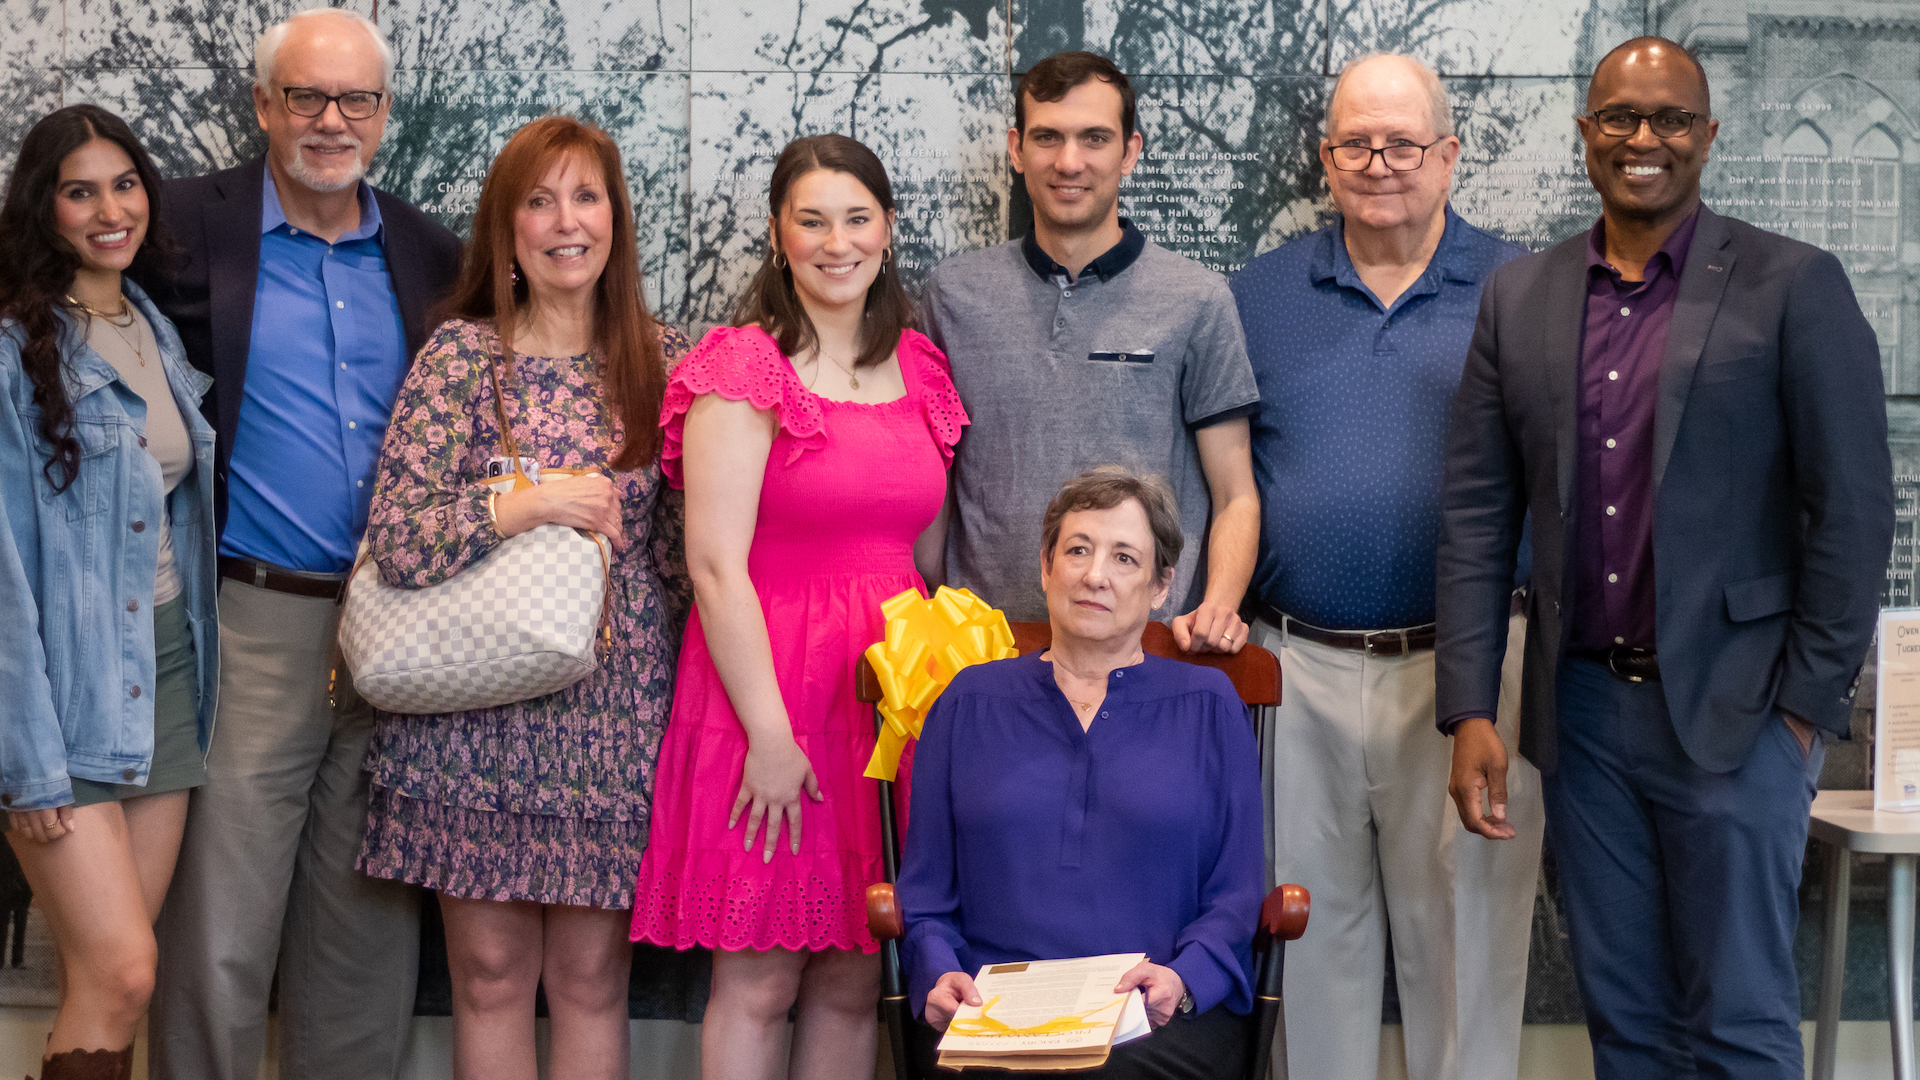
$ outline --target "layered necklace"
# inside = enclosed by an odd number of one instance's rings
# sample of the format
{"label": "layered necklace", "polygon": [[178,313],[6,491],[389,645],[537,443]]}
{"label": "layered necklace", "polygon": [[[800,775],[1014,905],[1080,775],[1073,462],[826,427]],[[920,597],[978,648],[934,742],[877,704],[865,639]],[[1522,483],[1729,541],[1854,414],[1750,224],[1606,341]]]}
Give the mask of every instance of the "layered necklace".
{"label": "layered necklace", "polygon": [[[69,304],[100,320],[113,329],[117,336],[134,351],[140,367],[147,368],[147,362],[141,342],[142,335],[136,327],[137,314],[123,296],[121,311],[112,314],[96,309],[81,302],[68,293],[65,298]],[[125,331],[134,327],[131,338]]]}

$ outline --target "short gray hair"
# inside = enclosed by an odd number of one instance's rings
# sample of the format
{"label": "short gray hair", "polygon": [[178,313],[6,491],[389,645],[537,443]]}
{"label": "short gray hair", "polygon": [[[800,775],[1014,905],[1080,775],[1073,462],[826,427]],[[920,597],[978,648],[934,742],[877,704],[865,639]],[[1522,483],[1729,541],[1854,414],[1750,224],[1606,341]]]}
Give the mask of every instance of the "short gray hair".
{"label": "short gray hair", "polygon": [[1431,67],[1417,58],[1404,54],[1377,50],[1352,59],[1343,66],[1328,100],[1327,115],[1331,117],[1334,105],[1345,82],[1360,67],[1376,60],[1391,59],[1403,61],[1412,68],[1416,76],[1428,92],[1430,119],[1435,136],[1442,138],[1455,134],[1451,101],[1443,83]]}
{"label": "short gray hair", "polygon": [[1120,465],[1109,464],[1094,467],[1068,480],[1048,505],[1043,516],[1042,556],[1050,566],[1065,516],[1074,512],[1112,509],[1131,499],[1138,502],[1146,515],[1154,544],[1154,581],[1166,581],[1178,562],[1185,543],[1176,498],[1167,483],[1157,476],[1137,474]]}
{"label": "short gray hair", "polygon": [[277,52],[295,22],[308,19],[328,16],[344,18],[359,24],[366,30],[381,58],[383,66],[383,90],[391,90],[396,63],[395,55],[390,45],[376,23],[357,12],[340,8],[312,8],[295,14],[265,31],[258,40],[254,52],[255,86],[264,90],[270,86]]}

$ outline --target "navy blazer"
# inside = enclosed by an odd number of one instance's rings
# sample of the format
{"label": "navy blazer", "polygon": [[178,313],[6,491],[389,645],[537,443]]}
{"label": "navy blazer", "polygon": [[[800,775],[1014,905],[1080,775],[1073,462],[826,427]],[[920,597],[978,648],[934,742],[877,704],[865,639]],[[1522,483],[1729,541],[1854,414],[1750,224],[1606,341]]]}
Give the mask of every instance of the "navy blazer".
{"label": "navy blazer", "polygon": [[[216,524],[223,532],[226,521],[228,467],[240,413],[259,271],[264,157],[240,166],[192,178],[167,181],[161,188],[159,215],[181,253],[165,265],[162,277],[139,282],[177,329],[191,364],[215,378],[202,407],[215,431]],[[383,247],[402,320],[409,360],[415,356],[435,327],[428,322],[432,309],[450,292],[458,272],[462,246],[458,237],[409,203],[375,187],[384,230]]]}
{"label": "navy blazer", "polygon": [[[1784,710],[1845,737],[1857,677],[1872,634],[1892,541],[1894,505],[1879,349],[1839,261],[1820,249],[1715,214],[1703,206],[1681,279],[1660,373],[1653,468],[1656,629],[1663,691],[1679,741],[1694,762],[1712,772],[1727,772],[1744,763],[1764,725]],[[1554,770],[1556,680],[1571,606],[1576,512],[1577,375],[1587,293],[1587,235],[1583,233],[1538,254],[1504,265],[1488,280],[1451,420],[1438,561],[1437,716],[1495,712],[1522,515],[1532,510],[1533,577],[1522,689],[1520,750],[1545,773]]]}

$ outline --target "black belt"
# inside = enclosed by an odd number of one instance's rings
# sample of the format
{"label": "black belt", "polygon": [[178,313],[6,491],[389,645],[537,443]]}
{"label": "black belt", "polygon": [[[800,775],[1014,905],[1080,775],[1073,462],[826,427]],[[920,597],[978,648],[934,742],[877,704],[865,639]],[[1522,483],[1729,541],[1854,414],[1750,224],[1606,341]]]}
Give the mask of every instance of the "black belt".
{"label": "black belt", "polygon": [[263,589],[308,597],[339,600],[346,586],[346,577],[315,577],[291,572],[246,558],[222,556],[218,559],[220,577],[247,583]]}
{"label": "black belt", "polygon": [[1331,630],[1302,622],[1260,601],[1254,601],[1254,614],[1288,636],[1296,636],[1329,647],[1353,650],[1376,656],[1396,656],[1433,648],[1436,635],[1435,624],[1431,623],[1413,627],[1365,631]]}
{"label": "black belt", "polygon": [[1617,645],[1604,650],[1570,650],[1571,655],[1604,665],[1618,679],[1629,682],[1659,682],[1661,678],[1657,655],[1654,650]]}

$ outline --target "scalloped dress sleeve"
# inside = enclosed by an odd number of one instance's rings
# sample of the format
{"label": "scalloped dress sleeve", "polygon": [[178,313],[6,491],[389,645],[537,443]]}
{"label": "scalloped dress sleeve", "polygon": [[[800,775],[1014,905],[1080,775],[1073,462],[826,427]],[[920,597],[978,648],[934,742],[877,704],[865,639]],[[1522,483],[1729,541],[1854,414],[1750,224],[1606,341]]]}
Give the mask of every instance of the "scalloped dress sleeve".
{"label": "scalloped dress sleeve", "polygon": [[683,488],[682,470],[684,419],[695,399],[711,392],[733,401],[747,400],[757,409],[772,411],[780,430],[790,437],[784,464],[791,465],[804,452],[826,447],[825,417],[818,400],[806,390],[772,338],[757,327],[717,327],[708,332],[671,374],[664,397],[660,421],[662,434],[661,469],[672,488]]}

